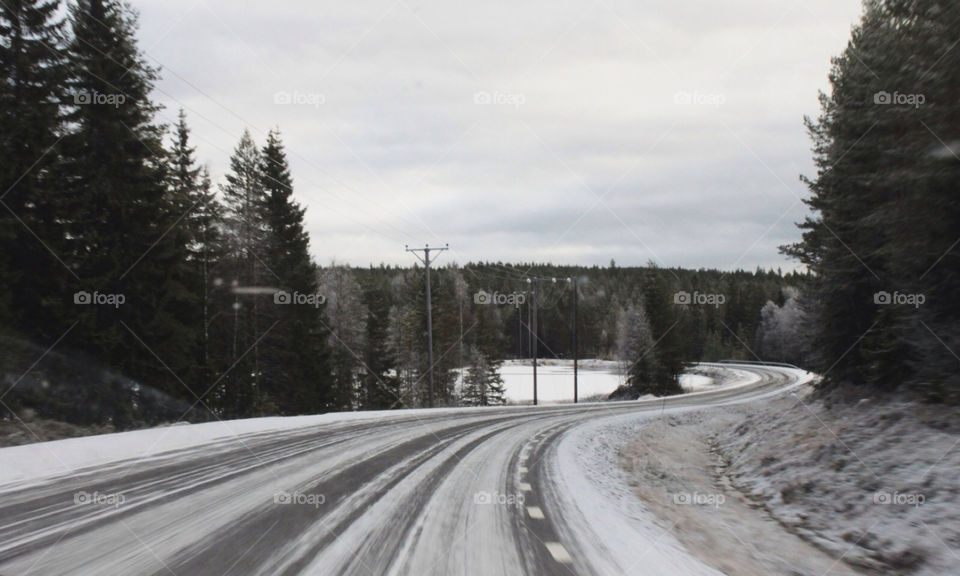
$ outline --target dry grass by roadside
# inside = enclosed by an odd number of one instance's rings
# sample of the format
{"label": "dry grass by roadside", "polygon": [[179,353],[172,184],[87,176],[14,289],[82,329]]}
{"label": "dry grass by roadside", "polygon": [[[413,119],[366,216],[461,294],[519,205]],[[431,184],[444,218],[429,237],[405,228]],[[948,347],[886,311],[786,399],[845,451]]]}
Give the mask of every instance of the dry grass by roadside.
{"label": "dry grass by roadside", "polygon": [[731,426],[738,416],[727,409],[664,418],[642,428],[640,435],[621,452],[621,464],[631,476],[634,491],[663,524],[694,554],[706,563],[731,576],[753,576],[757,574],[847,576],[861,573],[787,530],[728,483],[725,478],[723,461],[711,450],[710,435],[713,430]]}

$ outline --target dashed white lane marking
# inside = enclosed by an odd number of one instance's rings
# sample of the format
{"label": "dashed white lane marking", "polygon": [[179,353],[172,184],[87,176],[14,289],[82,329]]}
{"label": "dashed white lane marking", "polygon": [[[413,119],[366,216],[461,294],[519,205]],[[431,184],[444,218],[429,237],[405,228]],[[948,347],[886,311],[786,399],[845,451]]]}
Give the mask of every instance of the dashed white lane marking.
{"label": "dashed white lane marking", "polygon": [[528,471],[529,470],[525,467],[520,467],[519,470],[520,474],[526,474]]}
{"label": "dashed white lane marking", "polygon": [[519,483],[519,489],[524,492],[527,492],[532,491],[532,486],[528,483],[523,482]]}
{"label": "dashed white lane marking", "polygon": [[572,563],[572,558],[563,546],[563,545],[558,542],[546,542],[545,545],[547,549],[555,560],[560,563],[567,564]]}
{"label": "dashed white lane marking", "polygon": [[527,511],[530,517],[534,519],[541,520],[545,518],[543,511],[539,507],[533,506],[528,506]]}

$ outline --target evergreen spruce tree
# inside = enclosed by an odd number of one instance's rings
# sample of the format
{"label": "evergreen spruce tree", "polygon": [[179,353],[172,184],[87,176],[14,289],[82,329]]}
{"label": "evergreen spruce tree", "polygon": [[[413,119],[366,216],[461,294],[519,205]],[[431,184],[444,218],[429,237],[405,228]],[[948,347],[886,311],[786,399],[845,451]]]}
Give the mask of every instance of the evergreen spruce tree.
{"label": "evergreen spruce tree", "polygon": [[504,395],[505,390],[502,378],[499,373],[500,361],[492,360],[476,347],[472,347],[470,353],[471,361],[464,378],[463,387],[460,394],[460,404],[466,406],[487,406],[502,405],[506,403]]}
{"label": "evergreen spruce tree", "polygon": [[162,144],[163,129],[154,123],[155,105],[149,100],[157,71],[146,64],[135,42],[136,16],[125,4],[115,0],[81,0],[69,10],[74,39],[69,46],[70,77],[68,82],[73,98],[67,120],[71,130],[62,141],[63,163],[61,188],[69,200],[66,221],[64,260],[70,262],[80,280],[73,289],[93,293],[124,295],[125,303],[116,307],[98,305],[73,307],[80,324],[70,335],[73,343],[125,375],[154,386],[173,396],[189,396],[169,370],[182,376],[194,351],[186,319],[193,297],[186,285],[186,247],[181,233],[173,232],[183,215],[166,188],[166,155]]}
{"label": "evergreen spruce tree", "polygon": [[910,385],[931,399],[960,403],[960,373],[957,369],[957,356],[960,352],[960,253],[956,244],[960,221],[956,186],[960,179],[960,59],[955,44],[960,34],[960,6],[956,2],[917,0],[890,6],[895,22],[908,24],[894,55],[900,75],[895,82],[902,92],[923,94],[925,100],[922,105],[891,111],[904,117],[904,130],[897,135],[908,165],[898,172],[899,182],[895,191],[901,211],[890,256],[892,264],[899,272],[896,281],[904,292],[924,295],[925,303],[919,307],[886,308],[901,315],[897,349],[906,348],[905,356],[909,359]]}
{"label": "evergreen spruce tree", "polygon": [[684,368],[684,332],[681,325],[683,312],[674,302],[674,293],[665,276],[666,272],[658,269],[654,269],[644,291],[644,305],[654,339],[657,358],[653,375],[653,393],[659,395],[681,393],[682,389],[679,384],[679,376]]}
{"label": "evergreen spruce tree", "polygon": [[[216,196],[206,168],[199,166],[195,158],[195,149],[190,142],[190,132],[185,113],[181,109],[169,155],[168,184],[172,202],[183,216],[179,225],[172,231],[187,248],[186,286],[191,296],[190,329],[195,351],[186,382],[193,389],[194,399],[201,396],[229,366],[225,341],[230,302],[220,274],[225,254],[223,242],[223,208]],[[216,404],[215,397],[203,402]]]}
{"label": "evergreen spruce tree", "polygon": [[[832,93],[821,96],[821,113],[817,121],[807,121],[817,167],[816,177],[806,181],[813,195],[808,202],[814,214],[803,223],[803,241],[784,249],[815,272],[811,312],[816,368],[826,373],[827,383],[848,382],[889,389],[922,376],[920,383],[931,395],[941,396],[959,388],[953,349],[960,344],[957,326],[960,310],[952,296],[960,286],[957,280],[960,260],[950,247],[958,223],[955,197],[958,163],[949,143],[956,140],[955,129],[959,116],[956,57],[949,48],[960,31],[960,8],[954,4],[932,0],[870,0],[845,52],[835,60],[830,76]],[[930,305],[917,310],[885,301],[887,293],[925,294]]]}
{"label": "evergreen spruce tree", "polygon": [[304,226],[305,210],[293,199],[293,183],[288,161],[279,131],[272,130],[260,154],[260,174],[264,196],[264,221],[267,234],[265,256],[279,289],[288,294],[306,296],[306,300],[284,302],[276,297],[267,317],[277,325],[263,340],[263,389],[282,414],[316,413],[338,407],[332,384],[324,303],[318,299],[320,292],[317,267],[309,255],[309,238]]}
{"label": "evergreen spruce tree", "polygon": [[401,271],[395,274],[391,280],[391,290],[395,304],[390,310],[390,328],[389,345],[396,358],[401,395],[404,407],[416,407],[425,406],[426,352],[424,342],[426,332],[420,298],[422,282],[422,271],[415,269],[408,271]]}
{"label": "evergreen spruce tree", "polygon": [[[446,266],[432,271],[432,306],[434,346],[434,400],[436,406],[455,406],[457,402],[456,390],[459,359],[461,297],[465,296],[458,292],[457,272],[452,266]],[[498,321],[496,317],[498,307],[487,307],[492,308],[466,336],[471,336],[479,343],[489,349],[496,346],[483,344],[484,339],[489,340],[499,338],[495,327]],[[426,330],[426,314],[421,312],[425,334]],[[425,287],[422,273],[420,280],[425,300]],[[463,309],[465,316],[469,311],[469,307],[464,303]],[[465,332],[472,325],[468,323],[464,327]],[[423,383],[426,391],[427,378],[425,377]],[[426,373],[426,362],[423,369]]]}
{"label": "evergreen spruce tree", "polygon": [[646,394],[662,395],[657,379],[658,375],[657,356],[652,333],[645,309],[642,304],[631,304],[626,310],[622,310],[618,324],[618,359],[626,368],[626,385],[630,391],[629,396],[633,398]]}
{"label": "evergreen spruce tree", "polygon": [[0,70],[4,71],[0,85],[0,242],[0,324],[18,327],[22,332],[45,340],[59,337],[66,328],[62,300],[71,273],[56,259],[61,257],[63,232],[59,225],[66,213],[55,175],[59,157],[59,140],[64,131],[62,110],[65,99],[66,63],[64,29],[59,0],[10,0],[0,4]]}
{"label": "evergreen spruce tree", "polygon": [[229,358],[232,369],[221,381],[217,394],[224,413],[229,416],[246,416],[259,413],[269,408],[262,405],[260,346],[265,331],[271,328],[262,317],[265,305],[273,308],[272,291],[263,288],[278,281],[265,263],[269,236],[265,217],[267,198],[263,183],[261,154],[248,131],[244,132],[230,160],[230,170],[221,189],[225,210],[225,222],[228,284],[232,297]]}

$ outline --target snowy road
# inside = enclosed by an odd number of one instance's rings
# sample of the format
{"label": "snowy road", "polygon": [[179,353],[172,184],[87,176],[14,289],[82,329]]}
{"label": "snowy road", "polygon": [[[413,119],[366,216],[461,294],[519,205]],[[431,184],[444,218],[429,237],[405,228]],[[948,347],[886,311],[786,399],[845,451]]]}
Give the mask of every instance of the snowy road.
{"label": "snowy road", "polygon": [[752,374],[752,384],[658,401],[566,406],[396,412],[380,418],[343,420],[291,429],[252,433],[173,451],[151,459],[121,461],[35,482],[7,485],[0,493],[0,575],[111,575],[390,574],[441,575],[512,574],[716,574],[689,555],[669,536],[655,532],[625,506],[611,471],[589,464],[594,452],[615,449],[615,439],[602,442],[605,426],[638,422],[694,407],[754,400],[802,381],[806,373],[782,368],[737,366],[740,375]]}

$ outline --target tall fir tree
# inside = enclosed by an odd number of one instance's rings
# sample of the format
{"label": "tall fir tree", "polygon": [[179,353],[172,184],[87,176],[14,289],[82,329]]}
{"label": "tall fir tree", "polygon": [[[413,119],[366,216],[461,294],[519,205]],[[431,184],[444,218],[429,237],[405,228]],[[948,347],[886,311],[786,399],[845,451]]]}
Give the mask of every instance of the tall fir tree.
{"label": "tall fir tree", "polygon": [[466,373],[460,393],[460,404],[464,406],[494,406],[506,404],[504,383],[500,374],[501,361],[492,359],[486,356],[481,350],[474,346],[470,350],[470,364],[466,369]]}
{"label": "tall fir tree", "polygon": [[59,225],[66,213],[55,175],[60,153],[58,144],[64,132],[63,108],[66,97],[64,86],[67,76],[64,27],[59,0],[11,0],[0,4],[0,70],[4,71],[0,89],[0,246],[0,323],[17,328],[28,335],[45,339],[60,337],[63,312],[61,301],[70,273],[61,261],[63,231]]}
{"label": "tall fir tree", "polygon": [[153,122],[157,107],[149,98],[158,73],[146,63],[136,44],[137,15],[125,4],[114,0],[81,0],[70,8],[73,38],[68,50],[71,75],[68,84],[74,98],[67,119],[71,130],[63,140],[63,189],[70,202],[65,235],[66,259],[74,268],[80,281],[73,288],[92,294],[120,294],[126,299],[122,306],[75,306],[79,327],[71,333],[71,341],[125,375],[154,386],[174,397],[187,394],[177,380],[183,375],[193,352],[187,320],[192,296],[185,282],[186,247],[181,233],[173,232],[183,215],[166,189],[166,155],[162,144],[163,129]]}
{"label": "tall fir tree", "polygon": [[261,155],[249,132],[245,130],[230,160],[230,169],[221,188],[225,211],[225,241],[228,251],[227,261],[228,285],[232,297],[231,324],[229,338],[231,372],[221,376],[217,395],[224,414],[231,416],[248,416],[264,412],[261,382],[260,347],[264,332],[274,327],[265,323],[262,315],[273,306],[272,291],[264,288],[278,281],[265,262],[269,240],[267,223],[265,217],[267,198],[263,183]]}
{"label": "tall fir tree", "polygon": [[653,335],[657,360],[654,365],[652,389],[659,395],[673,394],[682,392],[679,382],[679,375],[684,368],[683,330],[681,326],[683,310],[678,311],[674,299],[674,293],[666,277],[667,272],[653,267],[644,291],[644,305]]}
{"label": "tall fir tree", "polygon": [[904,180],[897,190],[902,214],[896,233],[898,240],[889,258],[900,272],[897,282],[909,293],[923,294],[926,300],[919,308],[903,307],[903,336],[896,345],[906,347],[912,374],[910,385],[931,399],[960,403],[960,373],[957,369],[957,357],[960,353],[960,274],[960,253],[957,236],[960,229],[960,204],[957,200],[957,184],[960,180],[960,57],[956,50],[956,42],[960,35],[960,4],[941,0],[918,0],[910,3],[896,3],[891,9],[897,22],[909,22],[895,55],[899,64],[897,85],[916,86],[915,91],[925,96],[924,104],[899,111],[906,116],[908,129],[898,133],[910,164],[897,174]]}
{"label": "tall fir tree", "polygon": [[171,202],[183,216],[178,226],[172,231],[186,247],[186,288],[192,296],[189,312],[189,326],[195,352],[185,380],[193,392],[191,400],[204,394],[220,374],[229,367],[227,349],[223,344],[230,302],[220,275],[225,253],[222,228],[223,208],[216,196],[207,170],[197,164],[185,113],[181,109],[169,154],[168,183]]}
{"label": "tall fir tree", "polygon": [[422,302],[418,297],[420,293],[422,273],[414,267],[413,271],[400,270],[390,280],[395,303],[390,310],[389,344],[396,357],[399,384],[404,407],[417,407],[426,405],[426,399],[424,380],[426,376],[426,352],[424,343],[426,331],[423,323]]}
{"label": "tall fir tree", "polygon": [[[263,389],[282,414],[316,413],[334,408],[336,404],[330,371],[330,357],[326,342],[327,336],[325,304],[321,299],[316,266],[309,253],[309,237],[304,226],[305,209],[293,198],[293,183],[288,160],[279,131],[272,129],[260,154],[260,173],[264,197],[264,221],[267,235],[265,256],[279,289],[292,296],[286,303],[276,297],[269,317],[277,326],[264,338]],[[293,294],[306,297],[293,300]]]}
{"label": "tall fir tree", "polygon": [[[951,246],[958,223],[954,188],[958,173],[956,128],[960,112],[958,101],[957,57],[949,47],[960,32],[960,6],[936,0],[869,0],[845,52],[832,63],[830,93],[821,95],[821,112],[817,121],[807,120],[818,174],[806,181],[812,193],[808,203],[814,214],[801,224],[804,240],[783,250],[808,265],[816,277],[810,307],[816,368],[825,373],[827,383],[848,382],[886,390],[913,381],[931,395],[960,397],[960,378],[956,377],[955,358],[960,339],[956,326],[960,310],[952,296],[960,286],[960,259]],[[927,296],[927,306],[913,309],[888,300],[896,293]]]}
{"label": "tall fir tree", "polygon": [[630,392],[630,397],[634,398],[646,394],[662,395],[665,391],[661,389],[657,380],[657,356],[652,333],[644,306],[638,303],[629,305],[626,309],[621,311],[618,323],[618,337],[619,359],[626,367],[626,385]]}

